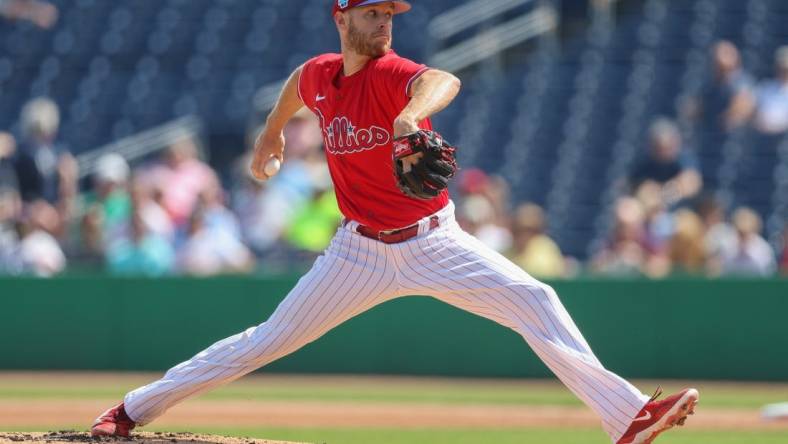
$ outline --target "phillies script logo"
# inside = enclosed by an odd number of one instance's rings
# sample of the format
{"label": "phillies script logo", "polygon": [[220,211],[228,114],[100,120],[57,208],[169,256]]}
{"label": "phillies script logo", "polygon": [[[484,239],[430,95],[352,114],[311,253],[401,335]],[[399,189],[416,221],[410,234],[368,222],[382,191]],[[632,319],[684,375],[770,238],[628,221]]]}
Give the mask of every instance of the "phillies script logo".
{"label": "phillies script logo", "polygon": [[368,128],[356,128],[346,116],[336,117],[327,123],[318,109],[315,109],[320,119],[326,150],[333,154],[351,154],[369,150],[388,144],[391,139],[389,132],[384,129],[374,125]]}

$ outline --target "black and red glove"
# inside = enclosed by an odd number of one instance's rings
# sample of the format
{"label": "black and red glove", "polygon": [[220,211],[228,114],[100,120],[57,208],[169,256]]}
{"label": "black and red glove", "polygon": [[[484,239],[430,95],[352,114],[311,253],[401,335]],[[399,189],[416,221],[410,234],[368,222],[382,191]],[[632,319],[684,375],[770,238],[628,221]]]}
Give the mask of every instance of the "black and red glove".
{"label": "black and red glove", "polygon": [[[446,189],[450,180],[455,174],[458,169],[455,157],[456,148],[447,142],[441,135],[436,132],[425,130],[418,131],[396,138],[393,145],[393,159],[395,175],[399,189],[405,194],[413,198],[427,200],[438,196],[442,190]],[[418,153],[423,154],[414,163],[405,164],[402,159]]]}

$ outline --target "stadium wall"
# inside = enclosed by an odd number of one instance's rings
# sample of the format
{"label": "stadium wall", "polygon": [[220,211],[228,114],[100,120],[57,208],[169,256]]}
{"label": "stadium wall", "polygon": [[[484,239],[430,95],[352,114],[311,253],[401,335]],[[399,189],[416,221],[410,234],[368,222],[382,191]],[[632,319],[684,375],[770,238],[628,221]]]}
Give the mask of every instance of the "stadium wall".
{"label": "stadium wall", "polygon": [[[212,343],[264,320],[296,281],[296,277],[276,278],[165,279],[63,278],[48,280],[0,278],[0,369],[162,370],[186,359]],[[617,281],[586,279],[552,283],[602,362],[622,376],[645,378],[690,378],[788,381],[788,280],[711,280]],[[514,332],[424,296],[391,301],[346,323],[298,352],[267,367],[265,371],[308,373],[363,373],[500,377],[543,377],[551,374]]]}

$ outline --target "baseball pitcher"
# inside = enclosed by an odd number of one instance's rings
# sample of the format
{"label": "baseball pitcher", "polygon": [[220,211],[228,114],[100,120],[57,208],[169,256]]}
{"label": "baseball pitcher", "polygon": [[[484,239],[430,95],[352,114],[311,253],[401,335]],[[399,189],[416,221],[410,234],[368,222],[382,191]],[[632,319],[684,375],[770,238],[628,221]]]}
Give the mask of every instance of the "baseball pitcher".
{"label": "baseball pitcher", "polygon": [[290,118],[304,106],[317,115],[323,132],[325,152],[344,220],[327,250],[301,279],[266,322],[218,342],[167,372],[161,379],[128,393],[122,403],[104,412],[92,426],[92,434],[127,436],[134,427],[148,424],[179,402],[237,379],[312,342],[341,323],[385,301],[408,295],[428,295],[515,330],[565,385],[600,417],[603,427],[615,444],[650,443],[661,432],[685,421],[698,400],[698,391],[690,388],[658,402],[602,366],[551,287],[541,283],[461,229],[454,219],[454,207],[445,188],[457,169],[453,146],[433,130],[429,117],[449,105],[462,87],[455,76],[400,57],[391,49],[393,17],[411,9],[406,1],[362,0],[333,0],[332,16],[340,37],[341,54],[322,54],[306,62],[291,74],[256,143],[251,173],[265,181],[277,168],[265,168],[273,158],[285,163],[283,128]]}

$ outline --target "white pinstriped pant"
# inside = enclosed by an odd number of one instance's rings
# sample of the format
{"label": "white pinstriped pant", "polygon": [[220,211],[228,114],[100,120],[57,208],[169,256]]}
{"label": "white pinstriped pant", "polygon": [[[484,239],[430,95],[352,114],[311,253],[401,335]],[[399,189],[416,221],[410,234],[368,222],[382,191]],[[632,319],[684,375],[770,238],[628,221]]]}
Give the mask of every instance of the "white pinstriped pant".
{"label": "white pinstriped pant", "polygon": [[648,398],[625,380],[605,369],[595,356],[552,288],[538,281],[461,229],[454,220],[454,207],[451,203],[439,213],[440,227],[427,232],[428,218],[421,220],[420,235],[405,242],[389,245],[366,238],[355,232],[356,223],[352,222],[340,229],[325,252],[299,281],[266,322],[214,344],[191,359],[170,369],[162,379],[128,393],[124,399],[127,414],[140,425],[147,424],[181,401],[241,377],[308,344],[343,322],[383,302],[406,295],[428,295],[511,328],[521,335],[537,354],[568,388],[600,416],[604,428],[614,442],[620,438]]}

